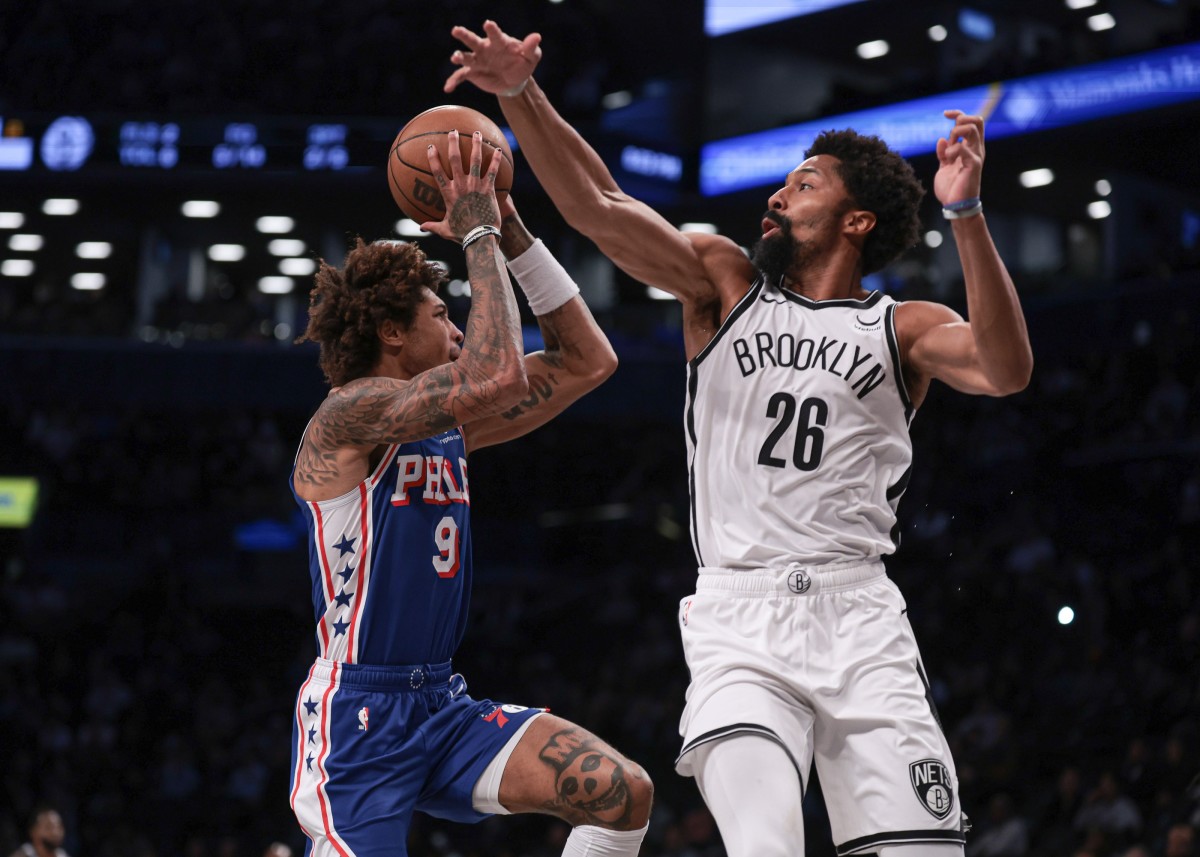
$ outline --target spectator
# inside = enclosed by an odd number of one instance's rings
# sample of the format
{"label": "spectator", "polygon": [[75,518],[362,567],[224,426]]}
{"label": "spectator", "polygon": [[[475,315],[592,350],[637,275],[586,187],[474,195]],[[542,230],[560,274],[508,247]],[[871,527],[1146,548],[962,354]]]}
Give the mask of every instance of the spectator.
{"label": "spectator", "polygon": [[62,847],[65,837],[65,827],[61,816],[57,809],[47,804],[40,804],[35,807],[30,816],[30,821],[27,829],[29,840],[13,853],[10,857],[70,857]]}

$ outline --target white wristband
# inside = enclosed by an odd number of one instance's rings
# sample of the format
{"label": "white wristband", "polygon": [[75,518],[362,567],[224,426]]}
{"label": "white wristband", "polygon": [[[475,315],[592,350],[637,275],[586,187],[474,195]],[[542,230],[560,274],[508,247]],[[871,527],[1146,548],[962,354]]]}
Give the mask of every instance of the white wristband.
{"label": "white wristband", "polygon": [[497,95],[501,97],[514,97],[522,93],[528,84],[529,79],[528,77],[520,82],[521,83],[516,86],[506,90],[499,91]]}
{"label": "white wristband", "polygon": [[536,239],[532,246],[519,256],[507,262],[508,267],[526,296],[531,309],[536,316],[543,316],[564,305],[580,292],[578,287],[567,272],[540,239]]}

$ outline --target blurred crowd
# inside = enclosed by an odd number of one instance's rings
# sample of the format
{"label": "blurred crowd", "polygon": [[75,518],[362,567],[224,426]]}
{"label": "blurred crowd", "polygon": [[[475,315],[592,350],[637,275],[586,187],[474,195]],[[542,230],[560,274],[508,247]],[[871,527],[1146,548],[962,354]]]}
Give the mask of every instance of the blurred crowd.
{"label": "blurred crowd", "polygon": [[[1030,307],[1038,364],[1030,390],[1005,400],[978,399],[935,388],[913,424],[916,474],[901,505],[902,547],[888,566],[905,595],[959,770],[962,803],[973,822],[968,857],[1196,857],[1200,852],[1200,589],[1194,563],[1200,532],[1200,369],[1191,342],[1197,301],[1181,299],[1183,281],[1170,288]],[[0,854],[26,841],[25,816],[40,802],[55,806],[65,822],[65,849],[76,857],[249,857],[276,841],[304,847],[287,805],[291,706],[314,649],[303,547],[285,537],[296,524],[285,477],[311,402],[284,409],[109,408],[11,400],[0,411],[0,464],[40,475],[44,498],[33,529],[3,532],[4,576],[0,600]],[[683,445],[677,420],[683,394],[682,369],[678,387],[652,417],[580,412],[472,463],[477,578],[472,626],[456,664],[477,697],[548,707],[602,734],[648,769],[657,784],[657,806],[643,853],[655,857],[720,857],[720,840],[693,784],[671,770],[686,677],[675,625],[676,604],[692,587]],[[556,855],[567,831],[542,817],[503,818],[463,827],[419,817],[409,846],[413,855]],[[816,781],[806,800],[810,857],[833,855]],[[273,519],[284,538],[269,551],[238,538],[240,526]],[[646,372],[645,356],[624,363],[609,385],[616,401]]]}

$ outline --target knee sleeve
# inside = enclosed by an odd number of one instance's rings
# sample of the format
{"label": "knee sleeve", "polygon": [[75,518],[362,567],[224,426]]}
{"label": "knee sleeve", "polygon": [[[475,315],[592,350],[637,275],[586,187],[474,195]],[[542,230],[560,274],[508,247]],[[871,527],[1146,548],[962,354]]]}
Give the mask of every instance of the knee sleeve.
{"label": "knee sleeve", "polygon": [[629,831],[619,831],[588,825],[583,825],[573,828],[562,853],[562,857],[637,857],[648,827]]}
{"label": "knee sleeve", "polygon": [[729,857],[802,857],[804,850],[801,777],[786,750],[771,739],[756,734],[738,734],[696,748],[695,778],[702,795],[716,822]]}

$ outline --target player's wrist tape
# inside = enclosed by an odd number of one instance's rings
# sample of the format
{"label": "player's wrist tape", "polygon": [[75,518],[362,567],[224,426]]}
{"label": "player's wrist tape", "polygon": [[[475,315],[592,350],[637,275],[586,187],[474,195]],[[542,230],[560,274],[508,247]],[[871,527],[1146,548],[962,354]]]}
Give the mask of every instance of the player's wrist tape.
{"label": "player's wrist tape", "polygon": [[522,93],[528,84],[529,78],[527,77],[526,79],[522,80],[520,84],[509,89],[503,90],[497,93],[498,96],[505,97],[514,97]]}
{"label": "player's wrist tape", "polygon": [[464,250],[472,243],[487,235],[492,235],[498,238],[502,235],[500,231],[496,226],[485,224],[475,227],[466,233],[462,241],[462,246]]}
{"label": "player's wrist tape", "polygon": [[536,316],[543,316],[562,306],[572,299],[580,290],[571,277],[540,239],[536,239],[532,246],[519,256],[508,261],[508,267],[526,296],[531,309]]}
{"label": "player's wrist tape", "polygon": [[970,217],[980,214],[982,211],[982,200],[978,197],[974,197],[947,204],[943,208],[943,216],[947,219],[958,219]]}

